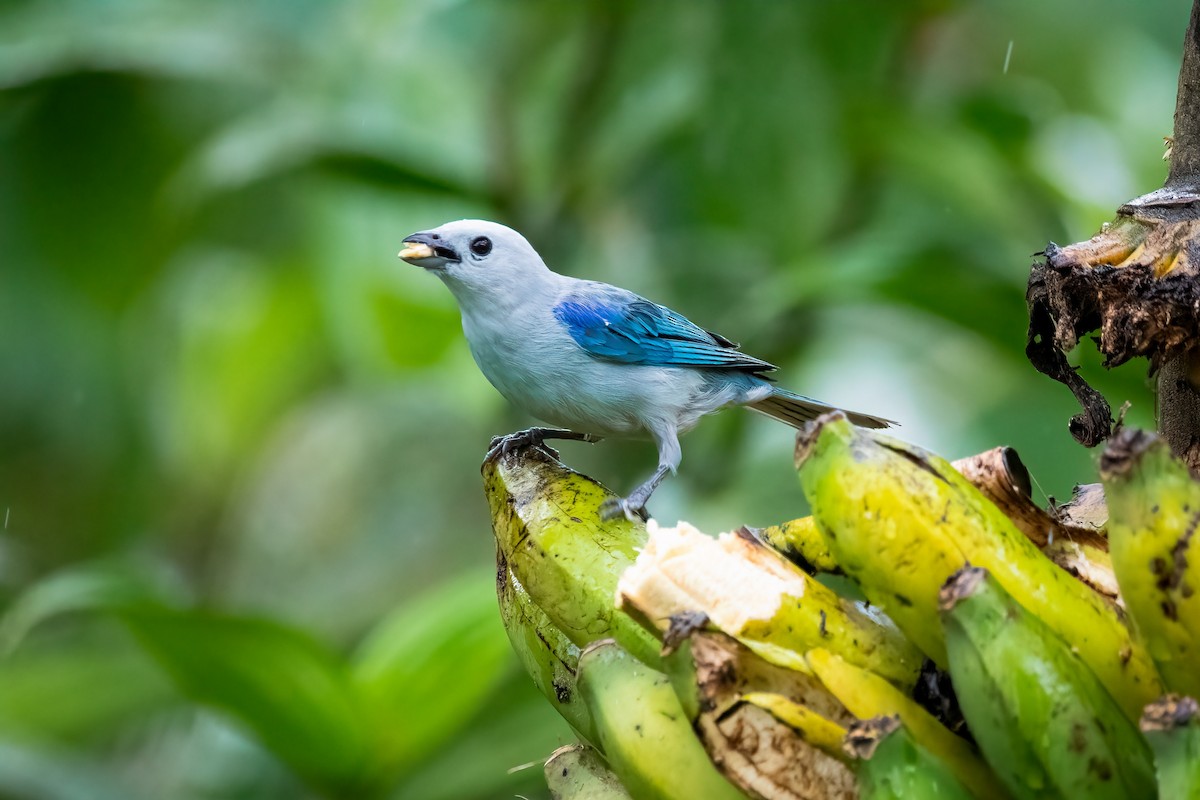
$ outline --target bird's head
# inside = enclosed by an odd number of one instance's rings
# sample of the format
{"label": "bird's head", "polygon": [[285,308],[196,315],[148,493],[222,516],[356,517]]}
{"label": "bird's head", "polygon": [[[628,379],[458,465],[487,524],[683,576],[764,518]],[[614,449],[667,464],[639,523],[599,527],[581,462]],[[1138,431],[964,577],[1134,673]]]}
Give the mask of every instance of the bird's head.
{"label": "bird's head", "polygon": [[502,287],[529,285],[548,270],[541,258],[521,234],[499,223],[481,220],[460,220],[407,236],[398,257],[436,274],[458,295],[461,291],[491,293]]}

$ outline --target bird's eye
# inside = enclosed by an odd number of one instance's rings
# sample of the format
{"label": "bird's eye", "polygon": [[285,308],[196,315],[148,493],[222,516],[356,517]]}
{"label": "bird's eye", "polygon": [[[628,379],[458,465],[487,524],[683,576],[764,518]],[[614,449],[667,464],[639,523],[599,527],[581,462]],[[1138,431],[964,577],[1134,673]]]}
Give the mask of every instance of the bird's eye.
{"label": "bird's eye", "polygon": [[471,252],[478,256],[485,256],[491,252],[492,248],[492,242],[488,237],[480,236],[473,239],[470,243],[470,248]]}

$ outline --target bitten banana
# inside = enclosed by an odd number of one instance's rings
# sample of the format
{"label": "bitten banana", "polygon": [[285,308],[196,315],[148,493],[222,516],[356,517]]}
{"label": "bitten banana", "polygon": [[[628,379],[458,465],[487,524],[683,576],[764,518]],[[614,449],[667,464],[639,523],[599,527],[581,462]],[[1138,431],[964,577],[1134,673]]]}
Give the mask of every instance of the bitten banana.
{"label": "bitten banana", "polygon": [[1127,610],[1170,690],[1200,697],[1200,535],[1195,534],[1200,523],[1200,483],[1191,477],[1186,466],[1174,458],[1165,442],[1153,434],[1123,428],[1109,445],[1100,463],[1109,509],[1110,551],[1116,576]]}
{"label": "bitten banana", "polygon": [[541,693],[582,738],[595,747],[599,744],[587,707],[577,692],[576,674],[580,649],[565,636],[533,601],[505,564],[497,572],[497,593],[502,621],[517,657]]}
{"label": "bitten banana", "polygon": [[1139,726],[1154,752],[1156,771],[1158,779],[1158,797],[1162,800],[1200,800],[1200,706],[1194,698],[1169,695],[1147,706]]}
{"label": "bitten banana", "polygon": [[884,716],[856,722],[851,727],[844,741],[844,749],[852,758],[859,784],[861,800],[972,800],[973,796],[958,780],[951,771],[927,750],[917,744],[896,716]]}
{"label": "bitten banana", "polygon": [[821,416],[798,445],[797,456],[802,486],[836,561],[924,652],[944,667],[947,662],[943,631],[930,621],[936,617],[939,584],[967,562],[986,567],[1018,602],[1071,644],[1120,704],[1129,719],[1136,720],[1144,704],[1161,694],[1161,685],[1149,655],[1106,600],[1050,562],[1023,533],[947,462],[916,447],[854,427],[840,414]]}
{"label": "bitten banana", "polygon": [[1111,800],[1151,797],[1155,787],[1152,764],[1146,744],[1085,663],[1052,630],[1018,604],[984,568],[968,567],[956,574],[941,592],[942,623],[945,628],[951,675],[962,710],[984,756],[1015,798],[1093,798]]}
{"label": "bitten banana", "polygon": [[813,647],[826,647],[908,689],[915,683],[923,659],[919,651],[876,609],[869,610],[839,596],[751,536],[727,532],[714,539],[683,522],[671,529],[650,523],[650,537],[634,565],[623,574],[618,585],[618,603],[661,632],[671,617],[683,612],[703,612],[717,628],[734,637],[770,662],[805,670],[804,654]]}
{"label": "bitten banana", "polygon": [[581,647],[602,638],[613,637],[636,657],[652,665],[660,664],[657,640],[625,614],[614,608],[614,594],[620,574],[633,563],[646,538],[645,527],[622,518],[605,522],[600,519],[600,505],[615,496],[598,483],[565,467],[542,449],[530,447],[488,460],[483,467],[485,490],[488,497],[497,547],[498,568],[505,564],[540,609],[572,642]]}
{"label": "bitten banana", "polygon": [[609,765],[636,800],[742,800],[745,796],[718,773],[694,734],[667,676],[641,663],[612,640],[602,640],[586,647],[580,656],[578,684],[591,713]]}
{"label": "bitten banana", "polygon": [[565,745],[554,751],[545,763],[544,772],[552,800],[630,800],[630,795],[605,763],[597,751],[585,745]]}

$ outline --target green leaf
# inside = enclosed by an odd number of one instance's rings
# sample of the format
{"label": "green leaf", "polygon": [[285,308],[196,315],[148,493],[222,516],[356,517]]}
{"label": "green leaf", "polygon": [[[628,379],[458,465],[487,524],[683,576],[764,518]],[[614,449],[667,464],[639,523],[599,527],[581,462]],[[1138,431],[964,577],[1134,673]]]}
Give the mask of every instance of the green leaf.
{"label": "green leaf", "polygon": [[182,691],[197,702],[222,709],[245,724],[266,747],[314,786],[341,794],[367,791],[363,783],[373,756],[364,710],[341,664],[327,650],[302,632],[265,620],[225,616],[207,612],[140,608],[123,610],[120,615],[141,642],[171,676]]}
{"label": "green leaf", "polygon": [[354,660],[353,676],[379,726],[384,764],[390,769],[404,770],[428,756],[459,732],[510,671],[515,663],[498,616],[491,573],[473,571],[416,599],[387,617],[364,642]]}

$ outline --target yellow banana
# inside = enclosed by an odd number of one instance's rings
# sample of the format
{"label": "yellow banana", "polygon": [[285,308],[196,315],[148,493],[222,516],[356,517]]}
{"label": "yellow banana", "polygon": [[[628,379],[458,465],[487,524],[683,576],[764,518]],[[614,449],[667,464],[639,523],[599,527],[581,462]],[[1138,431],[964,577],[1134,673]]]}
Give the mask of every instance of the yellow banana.
{"label": "yellow banana", "polygon": [[942,582],[966,563],[987,567],[1004,588],[1021,604],[1075,648],[1132,720],[1137,718],[1143,705],[1161,693],[1161,684],[1149,655],[1108,602],[1051,562],[1015,525],[947,462],[918,448],[882,435],[854,428],[841,414],[830,414],[819,419],[798,444],[797,455],[802,486],[835,560],[926,654],[945,667],[947,660],[943,630],[930,621],[936,618],[938,592]]}
{"label": "yellow banana", "polygon": [[622,518],[609,521],[600,520],[600,506],[614,496],[600,484],[565,467],[540,448],[525,448],[487,461],[483,467],[485,491],[489,501],[497,547],[498,569],[508,568],[535,603],[572,642],[581,647],[602,638],[614,637],[636,657],[652,665],[659,663],[659,642],[637,623],[614,607],[614,593],[620,574],[632,564],[646,537],[645,527]]}
{"label": "yellow banana", "polygon": [[850,712],[860,719],[882,716],[898,715],[914,739],[933,754],[965,785],[978,797],[987,800],[1003,800],[1005,794],[997,788],[994,775],[966,741],[950,731],[927,711],[894,686],[874,673],[856,666],[828,651],[817,649],[808,653],[807,660],[813,673],[830,693],[843,703]]}
{"label": "yellow banana", "polygon": [[662,632],[671,617],[683,612],[703,612],[717,628],[734,637],[770,662],[805,670],[804,655],[812,647],[825,647],[907,688],[913,687],[924,657],[883,615],[840,597],[751,536],[729,532],[714,539],[681,522],[676,528],[661,528],[651,522],[650,537],[634,565],[623,574],[618,585],[618,603]]}
{"label": "yellow banana", "polygon": [[1173,458],[1166,443],[1152,434],[1132,429],[1122,429],[1108,446],[1100,463],[1108,503],[1110,550],[1120,590],[1128,611],[1160,671],[1169,690],[1200,697],[1200,535],[1195,535],[1200,522],[1200,483],[1191,477],[1186,466]]}
{"label": "yellow banana", "polygon": [[755,536],[782,554],[808,574],[827,573],[837,574],[841,572],[813,518],[808,516],[758,530],[751,530]]}
{"label": "yellow banana", "polygon": [[544,772],[552,800],[630,800],[630,795],[605,763],[597,751],[585,745],[565,745],[554,751],[545,763]]}

